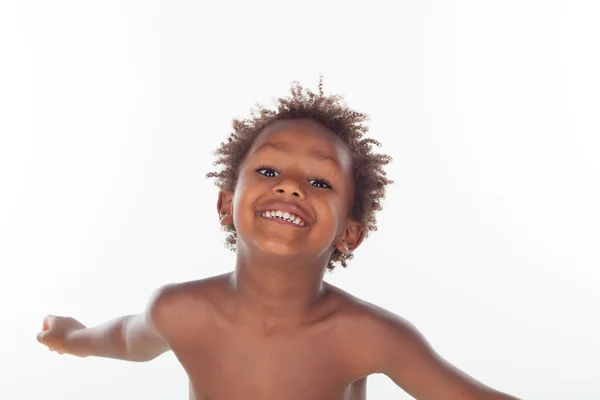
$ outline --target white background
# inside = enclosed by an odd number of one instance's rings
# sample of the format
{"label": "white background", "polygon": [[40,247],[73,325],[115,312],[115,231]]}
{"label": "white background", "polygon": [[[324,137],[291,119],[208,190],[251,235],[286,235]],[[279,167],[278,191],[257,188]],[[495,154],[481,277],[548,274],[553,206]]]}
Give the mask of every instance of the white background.
{"label": "white background", "polygon": [[[121,315],[140,312],[152,291],[162,284],[207,277],[232,270],[234,254],[225,249],[216,211],[217,188],[203,176],[212,169],[213,151],[230,131],[231,119],[246,116],[256,101],[272,108],[274,98],[286,95],[293,79],[317,91],[318,75],[323,72],[325,92],[344,94],[349,105],[372,116],[370,133],[395,160],[387,170],[393,181],[379,217],[379,229],[365,241],[348,267],[326,275],[326,280],[364,299],[391,310],[413,322],[444,358],[485,384],[525,399],[599,399],[600,213],[600,121],[599,8],[591,1],[311,1],[297,2],[267,1],[2,1],[0,8],[0,317],[0,399],[187,399],[187,376],[170,352],[149,363],[131,363],[107,359],[60,356],[35,342],[44,314],[69,315],[91,326]],[[369,378],[369,399],[410,399],[387,376],[375,374]]]}

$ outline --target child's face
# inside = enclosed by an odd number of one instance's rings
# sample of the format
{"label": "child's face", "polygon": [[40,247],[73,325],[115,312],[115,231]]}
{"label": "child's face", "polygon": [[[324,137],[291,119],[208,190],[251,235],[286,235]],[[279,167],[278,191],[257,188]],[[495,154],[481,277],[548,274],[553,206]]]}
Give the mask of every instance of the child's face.
{"label": "child's face", "polygon": [[[304,258],[328,260],[335,247],[344,253],[356,247],[362,239],[362,230],[359,223],[348,218],[353,198],[352,166],[349,152],[340,138],[323,125],[308,119],[276,121],[265,128],[256,139],[239,168],[236,187],[233,194],[222,194],[220,199],[221,209],[227,209],[229,199],[233,206],[233,220],[237,233],[238,248],[242,246],[284,256],[296,255]],[[301,217],[300,225],[271,218],[261,214],[268,210],[275,210],[286,205],[296,206]]]}

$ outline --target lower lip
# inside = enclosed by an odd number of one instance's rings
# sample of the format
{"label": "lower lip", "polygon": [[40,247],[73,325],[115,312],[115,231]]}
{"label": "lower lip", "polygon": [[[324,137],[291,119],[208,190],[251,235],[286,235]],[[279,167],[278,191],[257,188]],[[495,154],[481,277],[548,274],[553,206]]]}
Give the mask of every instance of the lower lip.
{"label": "lower lip", "polygon": [[307,226],[305,225],[303,226],[292,223],[282,219],[269,217],[264,217],[260,215],[258,215],[260,218],[272,221],[272,222],[276,222],[276,223],[299,228],[303,228]]}

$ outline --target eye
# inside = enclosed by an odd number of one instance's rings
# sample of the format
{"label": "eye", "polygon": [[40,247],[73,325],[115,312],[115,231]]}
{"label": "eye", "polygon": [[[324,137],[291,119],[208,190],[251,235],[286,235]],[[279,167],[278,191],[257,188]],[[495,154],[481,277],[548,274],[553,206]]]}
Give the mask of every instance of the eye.
{"label": "eye", "polygon": [[278,175],[279,173],[273,169],[268,167],[262,167],[256,170],[259,174],[260,174],[267,177],[274,177]]}
{"label": "eye", "polygon": [[322,179],[312,179],[308,181],[314,186],[319,188],[332,189],[331,185],[326,181]]}
{"label": "eye", "polygon": [[[279,175],[279,172],[274,169],[266,166],[262,166],[255,170],[260,174],[266,177],[275,177]],[[323,179],[309,179],[309,183],[315,187],[325,189],[333,189],[331,185],[327,181]]]}

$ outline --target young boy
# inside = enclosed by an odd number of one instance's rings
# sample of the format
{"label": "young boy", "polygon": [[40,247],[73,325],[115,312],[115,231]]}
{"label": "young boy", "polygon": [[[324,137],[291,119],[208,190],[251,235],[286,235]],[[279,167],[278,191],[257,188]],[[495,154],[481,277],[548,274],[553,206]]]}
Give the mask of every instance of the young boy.
{"label": "young boy", "polygon": [[90,329],[72,318],[47,316],[36,339],[54,351],[83,357],[92,356],[107,357],[131,361],[148,361],[171,349],[189,375],[191,400],[307,400],[357,400],[366,398],[366,379],[370,374],[383,373],[417,400],[507,400],[515,398],[489,388],[469,377],[442,359],[411,324],[393,313],[355,297],[322,280],[326,269],[333,270],[336,262],[344,266],[368,232],[376,229],[375,212],[379,210],[388,180],[382,167],[391,161],[391,157],[372,153],[371,146],[380,144],[372,139],[364,139],[366,115],[348,109],[340,96],[324,96],[321,81],[318,95],[294,83],[290,97],[278,100],[278,109],[274,111],[258,107],[259,114],[252,113],[251,119],[233,121],[234,131],[216,152],[222,171],[208,173],[219,187],[217,209],[222,227],[230,233],[227,242],[236,252],[236,266],[233,272],[196,281],[166,285],[155,291],[142,314],[124,316]]}

